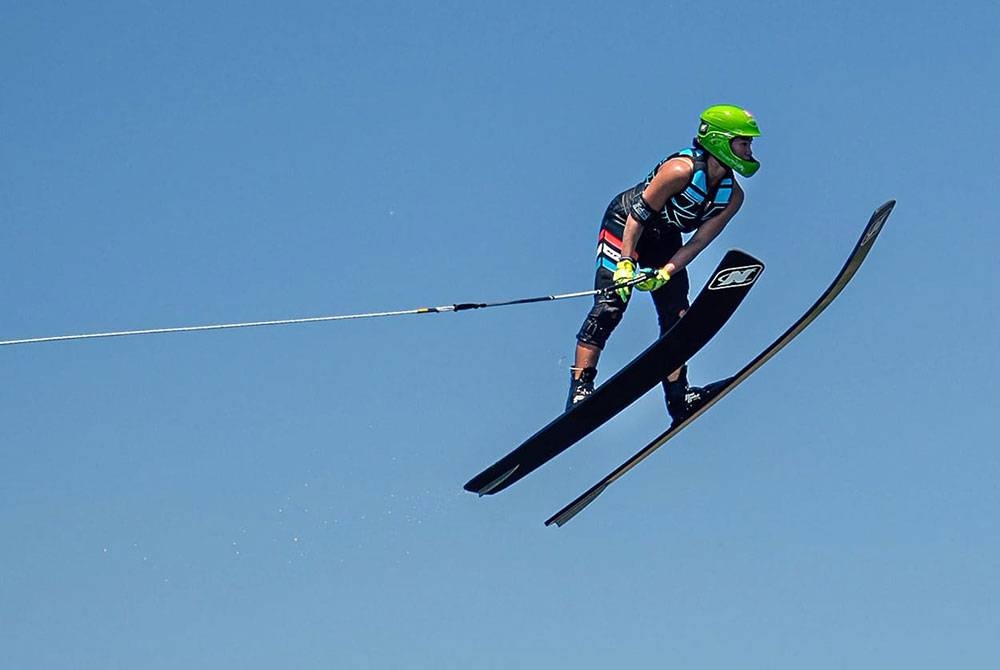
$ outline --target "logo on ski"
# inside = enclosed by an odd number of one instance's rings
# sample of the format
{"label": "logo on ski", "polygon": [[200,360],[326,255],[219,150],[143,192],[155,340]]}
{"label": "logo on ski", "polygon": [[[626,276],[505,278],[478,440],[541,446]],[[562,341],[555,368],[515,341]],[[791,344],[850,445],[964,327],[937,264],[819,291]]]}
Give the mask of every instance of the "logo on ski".
{"label": "logo on ski", "polygon": [[877,211],[871,222],[869,224],[869,228],[858,246],[865,246],[877,236],[893,208],[890,207],[883,210]]}
{"label": "logo on ski", "polygon": [[708,290],[717,290],[742,286],[751,284],[756,280],[764,266],[758,264],[733,268],[728,268],[717,273],[708,286]]}

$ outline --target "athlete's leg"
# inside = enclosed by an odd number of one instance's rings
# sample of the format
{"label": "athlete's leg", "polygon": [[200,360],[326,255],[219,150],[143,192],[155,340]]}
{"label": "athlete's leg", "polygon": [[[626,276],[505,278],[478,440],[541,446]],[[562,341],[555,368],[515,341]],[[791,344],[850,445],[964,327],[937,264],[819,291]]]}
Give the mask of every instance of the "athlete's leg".
{"label": "athlete's leg", "polygon": [[[567,403],[567,409],[589,395],[593,390],[600,355],[608,339],[623,317],[627,304],[614,292],[595,294],[594,303],[578,333],[571,375],[570,393]],[[620,197],[615,197],[606,210],[599,233],[594,289],[599,290],[612,286],[614,271],[620,257],[621,237],[624,227],[625,217],[619,201]]]}

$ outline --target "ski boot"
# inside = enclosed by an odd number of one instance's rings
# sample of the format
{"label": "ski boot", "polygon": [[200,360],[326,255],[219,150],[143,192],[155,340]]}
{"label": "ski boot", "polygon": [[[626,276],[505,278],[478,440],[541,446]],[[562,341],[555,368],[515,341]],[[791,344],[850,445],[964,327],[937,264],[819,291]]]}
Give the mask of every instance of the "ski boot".
{"label": "ski boot", "polygon": [[[571,368],[571,381],[569,394],[566,405],[567,412],[574,405],[590,396],[594,390],[594,383],[597,373],[597,369],[593,367],[583,368]],[[580,371],[580,376],[576,377],[574,373]]]}
{"label": "ski boot", "polygon": [[671,428],[675,427],[686,420],[703,406],[711,399],[728,383],[729,379],[723,380],[709,384],[704,387],[689,386],[686,373],[687,369],[683,367],[679,379],[675,382],[664,381],[667,410],[672,419]]}

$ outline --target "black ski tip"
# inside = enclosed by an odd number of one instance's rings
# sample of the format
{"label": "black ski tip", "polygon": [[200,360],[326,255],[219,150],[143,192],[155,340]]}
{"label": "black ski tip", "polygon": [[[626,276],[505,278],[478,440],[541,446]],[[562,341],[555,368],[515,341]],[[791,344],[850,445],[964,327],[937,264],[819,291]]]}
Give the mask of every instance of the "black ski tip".
{"label": "black ski tip", "polygon": [[887,218],[894,208],[896,204],[896,199],[890,199],[878,207],[873,213],[869,222],[869,226],[879,220],[882,224],[886,218]]}
{"label": "black ski tip", "polygon": [[896,204],[896,200],[890,199],[880,206],[873,212],[858,244],[858,248],[870,247],[873,242],[880,232]]}

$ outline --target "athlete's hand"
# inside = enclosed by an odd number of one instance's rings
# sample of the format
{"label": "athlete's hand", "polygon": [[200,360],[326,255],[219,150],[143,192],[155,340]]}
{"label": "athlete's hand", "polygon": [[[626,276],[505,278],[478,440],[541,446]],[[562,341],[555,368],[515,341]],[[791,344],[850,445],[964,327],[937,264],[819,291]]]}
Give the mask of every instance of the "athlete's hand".
{"label": "athlete's hand", "polygon": [[[635,264],[630,258],[622,258],[617,264],[613,277],[614,283],[624,282],[632,279],[635,275]],[[615,291],[622,301],[627,303],[631,294],[631,287],[621,287]]]}
{"label": "athlete's hand", "polygon": [[644,268],[637,271],[641,274],[653,275],[644,281],[637,284],[635,288],[645,291],[653,291],[658,289],[665,285],[670,278],[670,271],[673,270],[673,266],[669,264],[654,271],[649,268]]}

